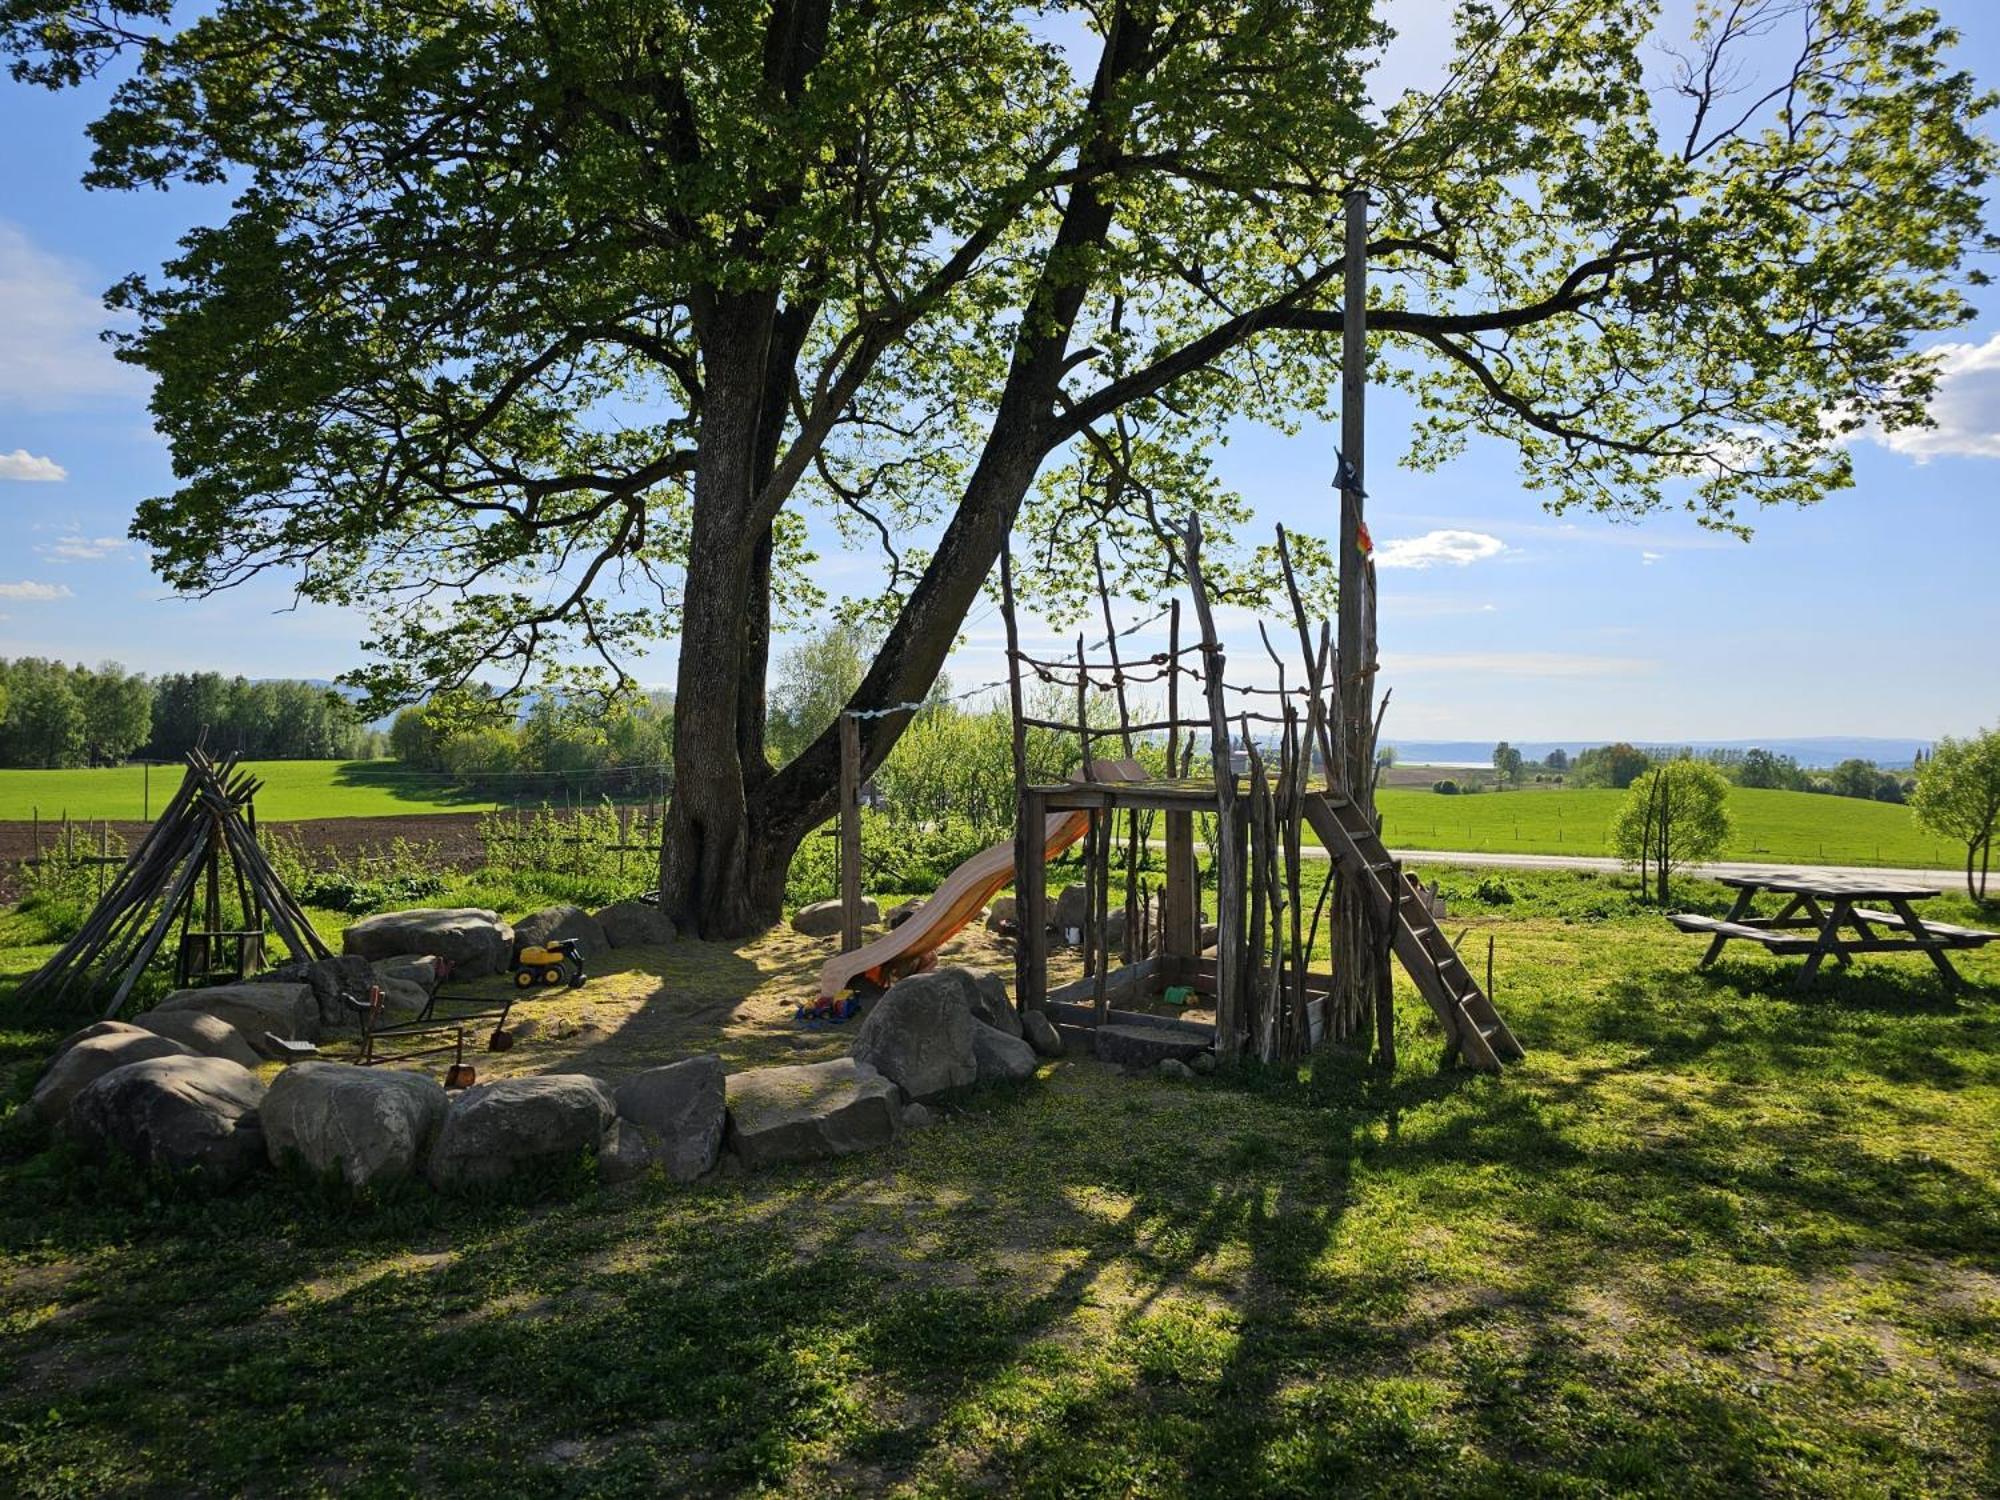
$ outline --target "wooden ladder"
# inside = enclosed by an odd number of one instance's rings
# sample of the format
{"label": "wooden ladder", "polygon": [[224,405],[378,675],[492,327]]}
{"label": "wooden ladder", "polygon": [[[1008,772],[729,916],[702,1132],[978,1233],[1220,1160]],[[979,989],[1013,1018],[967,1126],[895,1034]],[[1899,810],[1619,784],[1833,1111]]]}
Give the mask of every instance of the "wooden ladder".
{"label": "wooden ladder", "polygon": [[1472,1066],[1493,1070],[1525,1053],[1422,899],[1418,883],[1405,872],[1398,887],[1395,865],[1368,817],[1345,798],[1330,794],[1312,794],[1305,799],[1304,815],[1345,878],[1358,879],[1374,903],[1379,917],[1394,919],[1394,952],[1440,1020],[1451,1047]]}

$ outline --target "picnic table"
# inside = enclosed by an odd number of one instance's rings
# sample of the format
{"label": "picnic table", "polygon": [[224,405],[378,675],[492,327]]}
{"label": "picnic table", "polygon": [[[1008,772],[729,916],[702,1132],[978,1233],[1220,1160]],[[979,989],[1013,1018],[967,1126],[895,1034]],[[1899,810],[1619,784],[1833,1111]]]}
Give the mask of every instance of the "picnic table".
{"label": "picnic table", "polygon": [[[1794,987],[1808,986],[1828,956],[1844,967],[1856,953],[1925,952],[1951,988],[1963,988],[1963,980],[1946,955],[1949,950],[1973,949],[2000,939],[1999,933],[1924,920],[1912,903],[1939,896],[1941,889],[1870,877],[1773,873],[1721,876],[1721,883],[1738,890],[1730,913],[1721,919],[1695,914],[1671,914],[1669,920],[1681,930],[1709,934],[1712,940],[1699,966],[1708,968],[1731,940],[1757,943],[1773,953],[1803,955],[1805,960]],[[1753,915],[1754,902],[1766,891],[1788,898],[1774,917]]]}

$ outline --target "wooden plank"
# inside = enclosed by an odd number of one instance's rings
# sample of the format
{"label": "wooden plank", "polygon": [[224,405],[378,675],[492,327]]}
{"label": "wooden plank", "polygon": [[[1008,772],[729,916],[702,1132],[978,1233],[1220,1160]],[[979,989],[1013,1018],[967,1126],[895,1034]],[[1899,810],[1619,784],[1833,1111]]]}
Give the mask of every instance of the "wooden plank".
{"label": "wooden plank", "polygon": [[[1758,943],[1776,952],[1808,952],[1817,945],[1817,938],[1777,931],[1765,927],[1690,914],[1673,914],[1668,920],[1683,931],[1713,934],[1716,940],[1711,951],[1732,939]],[[1710,961],[1706,956],[1702,961],[1705,966]]]}
{"label": "wooden plank", "polygon": [[1101,974],[1084,977],[1045,992],[1045,1007],[1052,1010],[1058,1006],[1078,1007],[1088,1024],[1095,1024],[1119,1013],[1106,1006],[1101,1011],[1095,1002],[1101,980],[1107,1001],[1129,1001],[1151,992],[1149,987],[1159,972],[1159,958],[1148,958]]}
{"label": "wooden plank", "polygon": [[1780,893],[1800,893],[1830,900],[1839,898],[1889,900],[1893,899],[1918,900],[1934,898],[1943,893],[1939,886],[1914,884],[1863,876],[1799,875],[1772,872],[1759,874],[1725,875],[1716,877],[1719,883],[1734,888],[1762,889]]}
{"label": "wooden plank", "polygon": [[[1926,918],[1922,924],[1927,933],[1933,936],[1946,936],[1966,940],[1968,946],[1976,946],[1993,941],[2000,941],[2000,933],[1942,923]],[[1857,919],[1894,929],[1906,929],[1906,923],[1902,917],[1892,913],[1856,907],[1852,915]]]}

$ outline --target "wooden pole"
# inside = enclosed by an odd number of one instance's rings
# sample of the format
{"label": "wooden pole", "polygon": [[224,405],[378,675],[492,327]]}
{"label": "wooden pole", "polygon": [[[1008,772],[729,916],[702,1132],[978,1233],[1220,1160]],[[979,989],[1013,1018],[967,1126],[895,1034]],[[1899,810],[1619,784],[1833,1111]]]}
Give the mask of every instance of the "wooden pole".
{"label": "wooden pole", "polygon": [[[1120,725],[1121,753],[1127,761],[1133,757],[1134,749],[1129,708],[1125,688],[1117,634],[1101,559],[1101,549],[1093,544],[1093,560],[1105,627],[1108,653],[1111,664]],[[1125,858],[1124,905],[1126,924],[1121,946],[1121,962],[1133,962],[1141,842],[1136,812],[1128,810]],[[1108,909],[1108,897],[1099,903]]]}
{"label": "wooden pole", "polygon": [[840,717],[840,876],[842,909],[841,952],[853,952],[861,946],[861,875],[860,776],[861,755],[859,721],[853,714],[843,712]]}
{"label": "wooden pole", "polygon": [[1020,673],[1021,657],[1011,567],[1011,534],[1003,540],[1000,555],[1002,610],[1006,636],[1011,717],[1011,747],[1016,800],[1015,863],[1016,924],[1017,930],[1015,1001],[1018,1009],[1043,1009],[1046,985],[1045,834],[1041,809],[1030,797],[1023,695]]}
{"label": "wooden pole", "polygon": [[1244,985],[1241,904],[1245,891],[1224,680],[1226,660],[1217,635],[1199,563],[1201,533],[1198,517],[1190,514],[1184,538],[1188,575],[1202,639],[1203,676],[1209,711],[1217,806],[1216,854],[1218,901],[1216,1047],[1219,1060],[1233,1061],[1240,1047],[1240,994]]}
{"label": "wooden pole", "polygon": [[[1341,788],[1373,826],[1375,819],[1371,769],[1372,692],[1375,655],[1370,564],[1361,539],[1365,534],[1365,424],[1368,195],[1364,189],[1354,189],[1346,198],[1340,461],[1340,505],[1337,670],[1340,751],[1346,785]],[[1334,992],[1336,1008],[1358,1025],[1376,1005],[1389,981],[1387,945],[1378,934],[1365,872],[1344,872],[1336,893],[1334,917]]]}

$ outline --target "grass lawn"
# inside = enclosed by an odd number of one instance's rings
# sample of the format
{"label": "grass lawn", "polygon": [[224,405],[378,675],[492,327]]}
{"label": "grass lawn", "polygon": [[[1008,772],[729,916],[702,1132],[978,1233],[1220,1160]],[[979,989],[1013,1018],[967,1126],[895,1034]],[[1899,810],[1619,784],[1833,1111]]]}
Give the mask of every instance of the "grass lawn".
{"label": "grass lawn", "polygon": [[[256,801],[259,818],[272,822],[320,818],[389,816],[401,813],[470,812],[487,811],[502,804],[462,792],[449,777],[410,770],[393,761],[327,761],[245,762],[266,782]],[[0,769],[0,821],[27,821],[38,812],[41,819],[140,820],[148,807],[155,816],[180,783],[182,768],[175,766],[57,770]]]}
{"label": "grass lawn", "polygon": [[[1554,789],[1448,796],[1422,789],[1390,787],[1377,794],[1388,841],[1398,848],[1588,855],[1608,855],[1607,830],[1626,793],[1604,789]],[[1963,848],[1924,831],[1906,806],[1792,791],[1732,788],[1727,803],[1735,828],[1722,857],[1729,859],[1954,869],[1963,863]]]}
{"label": "grass lawn", "polygon": [[[462,1486],[497,1495],[716,1493],[1327,1494],[1984,1495],[2000,1485],[2000,951],[1967,956],[1974,994],[1947,998],[1921,960],[1866,960],[1795,998],[1786,963],[1750,956],[1697,975],[1698,952],[1609,877],[1508,874],[1504,906],[1459,899],[1451,925],[1498,937],[1498,1000],[1530,1056],[1499,1079],[1438,1071],[1436,1033],[1406,992],[1392,1080],[1328,1053],[1311,1075],[1166,1083],[1067,1058],[1022,1091],[979,1093],[885,1153],[698,1184],[599,1190],[582,1169],[532,1191],[466,1202],[410,1191],[367,1204],[280,1179],[212,1203],[75,1165],[0,1128],[0,1492],[28,1495],[163,1493],[388,1494]],[[604,1058],[630,1019],[786,986],[812,959],[784,937],[733,949],[686,944],[603,993],[610,1038],[578,1038]],[[51,1037],[0,1030],[0,1098],[23,1092]],[[0,948],[0,972],[20,973],[36,952]]]}

